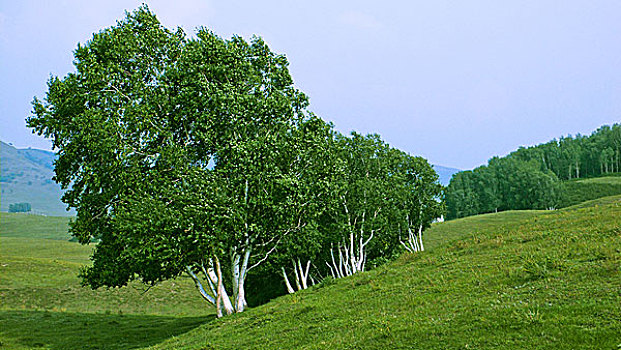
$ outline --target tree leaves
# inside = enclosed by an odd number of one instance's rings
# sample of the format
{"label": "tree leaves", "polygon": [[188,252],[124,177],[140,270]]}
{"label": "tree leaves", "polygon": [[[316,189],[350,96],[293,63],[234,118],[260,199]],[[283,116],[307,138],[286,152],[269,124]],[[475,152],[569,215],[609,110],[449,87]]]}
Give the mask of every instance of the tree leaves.
{"label": "tree leaves", "polygon": [[[221,257],[222,271],[238,270],[240,281],[229,275],[224,282],[243,285],[244,266],[235,266],[243,255],[249,257],[248,268],[269,260],[277,262],[304,254],[312,258],[325,253],[327,245],[340,241],[349,230],[374,231],[378,238],[371,249],[373,258],[391,255],[398,246],[399,227],[408,216],[417,225],[426,225],[442,211],[441,190],[436,174],[426,161],[391,148],[376,135],[343,137],[334,131],[332,126],[307,111],[308,98],[294,87],[286,57],[272,52],[262,39],[254,36],[249,42],[238,36],[226,40],[201,27],[194,38],[187,38],[182,30],[172,31],[164,28],[145,5],[112,27],[94,34],[92,39],[75,50],[75,71],[62,78],[51,77],[45,100],[33,100],[33,115],[27,123],[35,132],[51,138],[60,155],[55,164],[56,180],[69,189],[62,200],[78,211],[70,232],[84,244],[99,239],[93,255],[93,265],[82,271],[84,282],[94,288],[102,286],[122,286],[137,278],[150,285],[208,264],[212,257]],[[343,203],[348,206],[353,224],[346,220]]]}

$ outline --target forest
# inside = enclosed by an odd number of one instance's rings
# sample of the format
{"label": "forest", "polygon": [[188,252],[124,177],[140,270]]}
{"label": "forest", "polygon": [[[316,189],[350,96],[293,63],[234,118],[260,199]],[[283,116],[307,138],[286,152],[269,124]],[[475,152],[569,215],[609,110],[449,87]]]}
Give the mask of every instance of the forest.
{"label": "forest", "polygon": [[522,147],[504,157],[495,157],[489,160],[488,164],[469,171],[460,172],[454,175],[446,190],[447,220],[484,213],[518,209],[547,209],[558,208],[566,204],[563,181],[611,175],[620,171],[621,161],[621,124],[601,127],[588,136],[578,135],[565,137],[532,147]]}

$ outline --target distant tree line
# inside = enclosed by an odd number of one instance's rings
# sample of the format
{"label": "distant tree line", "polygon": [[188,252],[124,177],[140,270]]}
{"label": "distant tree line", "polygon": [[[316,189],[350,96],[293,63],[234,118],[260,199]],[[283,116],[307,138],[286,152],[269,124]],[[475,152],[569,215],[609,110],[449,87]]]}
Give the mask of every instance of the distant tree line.
{"label": "distant tree line", "polygon": [[486,166],[482,166],[471,171],[466,171],[455,174],[451,180],[446,192],[447,219],[458,218],[477,214],[514,209],[542,209],[558,207],[563,203],[563,192],[560,180],[565,180],[601,176],[619,172],[621,167],[621,124],[615,124],[611,126],[603,126],[588,136],[578,135],[565,137],[532,147],[522,147],[505,157],[493,157]]}
{"label": "distant tree line", "polygon": [[9,212],[15,213],[22,212],[30,212],[31,210],[31,204],[29,203],[23,202],[25,203],[18,203],[10,204],[9,207]]}

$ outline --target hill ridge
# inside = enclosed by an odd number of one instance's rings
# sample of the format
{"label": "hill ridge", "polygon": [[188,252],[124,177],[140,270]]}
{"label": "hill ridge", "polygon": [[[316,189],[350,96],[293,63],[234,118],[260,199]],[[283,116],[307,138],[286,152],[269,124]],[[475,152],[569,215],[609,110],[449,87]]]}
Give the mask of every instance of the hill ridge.
{"label": "hill ridge", "polygon": [[63,193],[59,185],[52,180],[53,174],[53,163],[56,156],[54,152],[31,148],[18,149],[0,140],[0,181],[1,193],[0,210],[6,212],[9,208],[9,204],[27,202],[31,204],[33,213],[58,216],[70,216],[75,215],[74,211],[66,212],[66,207],[60,200]]}

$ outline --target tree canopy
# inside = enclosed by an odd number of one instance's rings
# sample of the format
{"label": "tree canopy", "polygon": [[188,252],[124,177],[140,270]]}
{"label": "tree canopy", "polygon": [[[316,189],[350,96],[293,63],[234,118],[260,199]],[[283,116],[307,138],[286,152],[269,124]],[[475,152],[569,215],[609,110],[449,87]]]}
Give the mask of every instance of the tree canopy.
{"label": "tree canopy", "polygon": [[569,136],[528,148],[522,147],[503,158],[495,157],[490,160],[487,166],[483,166],[470,171],[461,172],[454,175],[447,189],[446,197],[448,218],[456,218],[483,213],[514,209],[544,209],[561,206],[565,201],[560,181],[605,175],[620,171],[621,161],[621,125],[615,124],[611,126],[603,126],[588,136],[576,135],[575,137]]}
{"label": "tree canopy", "polygon": [[[219,314],[243,311],[247,303],[245,285],[249,270],[296,259],[327,259],[331,247],[344,243],[349,236],[369,241],[368,260],[388,256],[397,251],[402,233],[412,226],[422,229],[443,212],[442,189],[428,161],[388,147],[378,136],[341,136],[328,124],[307,111],[308,98],[294,87],[285,56],[273,53],[259,36],[248,42],[239,36],[224,40],[203,27],[191,39],[180,29],[173,31],[164,28],[145,5],[110,28],[101,31],[75,50],[75,73],[49,79],[46,98],[33,100],[33,114],[27,124],[40,134],[50,138],[59,152],[55,165],[55,178],[67,191],[62,200],[78,211],[70,232],[83,244],[99,239],[92,258],[93,264],[82,271],[83,282],[92,287],[123,286],[136,278],[150,285],[185,273],[192,277],[204,298],[215,305]],[[320,267],[317,274],[327,273],[327,266]]]}

